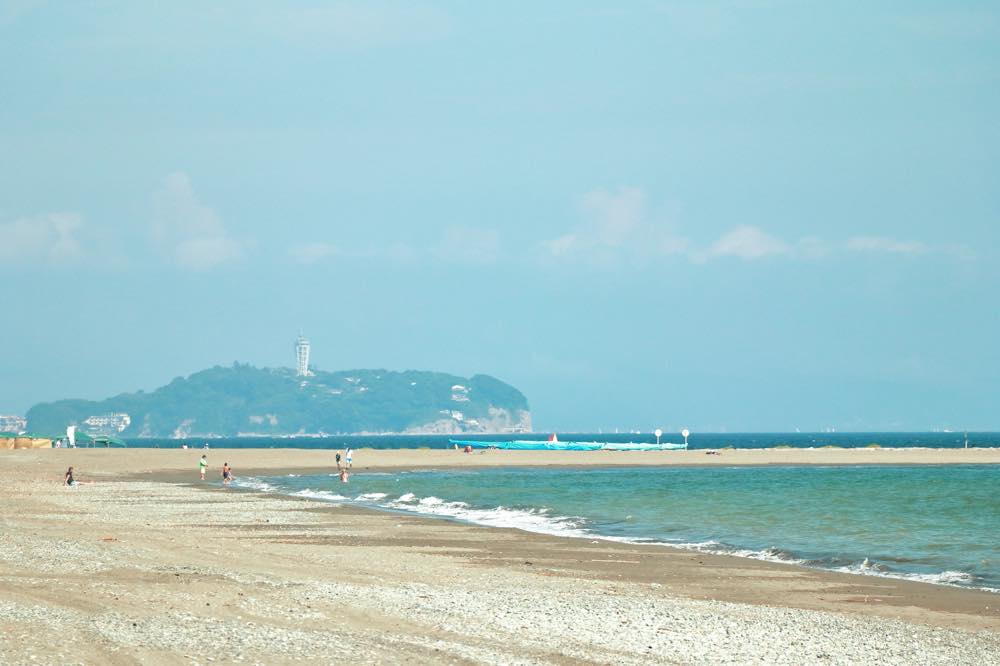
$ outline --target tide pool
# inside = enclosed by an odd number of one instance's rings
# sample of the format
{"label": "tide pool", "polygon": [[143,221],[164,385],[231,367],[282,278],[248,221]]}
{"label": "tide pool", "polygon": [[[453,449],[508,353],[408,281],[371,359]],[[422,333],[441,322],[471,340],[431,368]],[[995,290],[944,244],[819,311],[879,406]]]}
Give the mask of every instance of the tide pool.
{"label": "tide pool", "polygon": [[697,550],[796,563],[827,569],[900,577],[1000,591],[1000,466],[885,466],[554,469],[516,468],[353,474],[346,485],[332,475],[288,476],[237,480],[245,487],[327,500],[560,535],[674,545]]}

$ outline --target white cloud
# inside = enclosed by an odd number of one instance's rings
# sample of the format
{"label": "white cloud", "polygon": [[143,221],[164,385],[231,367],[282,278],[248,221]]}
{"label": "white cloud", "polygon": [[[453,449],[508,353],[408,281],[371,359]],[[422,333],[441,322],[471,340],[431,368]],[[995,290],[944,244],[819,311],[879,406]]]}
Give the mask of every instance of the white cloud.
{"label": "white cloud", "polygon": [[591,221],[595,239],[598,243],[614,247],[619,246],[634,236],[635,232],[644,222],[646,205],[644,192],[639,188],[633,187],[619,187],[617,191],[611,192],[601,189],[590,192],[581,198],[581,208]]}
{"label": "white cloud", "polygon": [[[407,243],[399,242],[393,242],[384,251],[384,255],[395,261],[404,262],[412,262],[419,256],[420,252],[415,248]],[[370,256],[379,256],[381,253],[369,253]]]}
{"label": "white cloud", "polygon": [[45,260],[55,262],[64,261],[79,256],[82,252],[75,232],[83,225],[83,218],[75,213],[61,212],[20,218],[7,223],[0,223],[0,259],[16,261],[30,261]]}
{"label": "white cloud", "polygon": [[879,236],[857,236],[849,239],[830,241],[813,235],[791,239],[770,233],[755,225],[736,225],[706,245],[696,244],[689,239],[670,230],[668,225],[655,223],[647,210],[646,196],[639,187],[620,187],[614,190],[596,189],[580,198],[580,210],[585,219],[584,223],[565,234],[540,242],[545,257],[582,259],[611,265],[621,258],[639,259],[671,255],[683,256],[698,264],[729,258],[750,262],[780,257],[802,261],[818,261],[848,252],[881,253],[898,255],[945,254],[960,258],[969,258],[974,254],[963,245],[932,245],[918,241]]}
{"label": "white cloud", "polygon": [[803,259],[816,260],[826,257],[830,252],[830,248],[828,243],[822,239],[814,236],[810,236],[799,239],[795,244],[794,249],[795,256]]}
{"label": "white cloud", "polygon": [[741,225],[723,235],[705,250],[694,254],[693,258],[697,261],[705,261],[709,259],[720,257],[735,257],[745,260],[754,260],[776,255],[788,255],[793,253],[794,249],[792,245],[777,237],[766,233],[757,227],[748,225]]}
{"label": "white cloud", "polygon": [[554,256],[561,256],[570,254],[581,245],[577,234],[571,233],[559,237],[542,242],[542,247],[549,253]]}
{"label": "white cloud", "polygon": [[883,253],[911,255],[927,254],[931,248],[925,244],[917,241],[903,241],[888,237],[868,236],[857,236],[848,240],[846,244],[847,249],[854,252]]}
{"label": "white cloud", "polygon": [[500,251],[500,241],[498,231],[491,229],[481,229],[459,226],[453,226],[446,229],[442,239],[432,250],[432,254],[441,259],[477,263],[495,263]]}
{"label": "white cloud", "polygon": [[294,245],[289,249],[289,253],[297,262],[305,264],[312,264],[333,256],[339,253],[339,248],[332,244],[320,241]]}
{"label": "white cloud", "polygon": [[153,196],[154,213],[152,225],[153,237],[160,248],[172,259],[184,268],[204,270],[243,256],[244,244],[231,237],[215,211],[198,200],[188,176],[183,172],[176,172],[167,176]]}
{"label": "white cloud", "polygon": [[495,263],[501,255],[502,247],[500,236],[497,230],[456,225],[445,228],[440,237],[427,243],[417,243],[402,241],[391,242],[387,245],[375,245],[363,250],[344,250],[343,254],[349,258],[372,260],[389,260],[393,262],[412,264],[420,262],[488,264]]}
{"label": "white cloud", "polygon": [[585,221],[582,225],[568,233],[542,242],[541,246],[544,252],[554,257],[584,256],[591,259],[610,260],[620,253],[628,253],[634,255],[664,255],[684,253],[688,247],[689,241],[673,234],[662,224],[655,223],[647,211],[646,195],[640,187],[623,186],[611,191],[602,188],[586,193],[580,200],[580,209]]}

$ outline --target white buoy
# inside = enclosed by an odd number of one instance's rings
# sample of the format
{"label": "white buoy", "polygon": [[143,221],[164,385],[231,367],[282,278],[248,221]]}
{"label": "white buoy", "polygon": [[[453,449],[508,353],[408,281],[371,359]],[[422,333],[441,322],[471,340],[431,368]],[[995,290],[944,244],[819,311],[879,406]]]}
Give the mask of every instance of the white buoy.
{"label": "white buoy", "polygon": [[656,435],[657,445],[661,444],[660,443],[660,439],[662,435],[662,430],[658,427],[654,432],[655,437]]}
{"label": "white buoy", "polygon": [[687,447],[688,443],[688,437],[690,433],[690,432],[687,428],[683,428],[685,429],[682,429],[681,433],[684,439],[685,447]]}

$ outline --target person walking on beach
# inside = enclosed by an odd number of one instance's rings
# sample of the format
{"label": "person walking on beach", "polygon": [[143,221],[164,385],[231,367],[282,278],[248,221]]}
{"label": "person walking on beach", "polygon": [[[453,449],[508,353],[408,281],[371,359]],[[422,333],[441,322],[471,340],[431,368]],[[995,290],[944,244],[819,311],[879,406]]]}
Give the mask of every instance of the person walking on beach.
{"label": "person walking on beach", "polygon": [[205,480],[206,473],[208,464],[207,459],[207,455],[203,454],[199,462],[200,479]]}
{"label": "person walking on beach", "polygon": [[342,464],[341,461],[342,455],[341,457],[341,453],[339,450],[336,452],[335,459],[338,469],[338,470],[341,469]]}
{"label": "person walking on beach", "polygon": [[232,470],[228,463],[229,462],[225,462],[222,469],[222,476],[224,485],[229,485],[231,481],[232,477]]}
{"label": "person walking on beach", "polygon": [[352,461],[353,451],[349,446],[346,450],[345,458],[347,467],[352,469]]}

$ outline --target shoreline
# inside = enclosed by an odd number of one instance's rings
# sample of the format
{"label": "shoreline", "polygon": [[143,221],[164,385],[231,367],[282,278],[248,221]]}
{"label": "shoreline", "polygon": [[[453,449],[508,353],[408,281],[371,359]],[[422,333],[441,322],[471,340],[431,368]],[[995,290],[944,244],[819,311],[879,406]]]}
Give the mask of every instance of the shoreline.
{"label": "shoreline", "polygon": [[[410,469],[504,467],[601,467],[742,466],[869,465],[1000,465],[1000,448],[877,448],[839,449],[817,448],[720,449],[716,455],[706,454],[705,450],[635,452],[631,451],[524,451],[478,450],[471,454],[449,449],[355,449],[355,468],[360,470],[401,471]],[[157,471],[176,471],[187,474],[203,453],[208,453],[211,469],[219,468],[222,460],[232,462],[235,472],[265,473],[273,469],[291,472],[335,468],[334,456],[337,449],[252,448],[189,449],[170,448],[79,448],[75,449],[26,449],[0,450],[0,462],[5,458],[31,465],[55,464],[56,459],[68,465],[72,461],[100,466],[105,461],[128,457],[141,462],[124,466],[117,462],[118,472],[94,471],[108,475]]]}
{"label": "shoreline", "polygon": [[[915,447],[894,449],[796,449],[795,448],[750,449],[724,452],[731,455],[704,455],[703,451],[625,452],[601,451],[478,451],[468,455],[461,451],[424,449],[357,449],[355,458],[366,463],[355,465],[354,471],[398,472],[439,469],[531,468],[535,467],[569,469],[636,467],[756,467],[787,466],[1000,465],[1000,449],[939,449]],[[416,513],[347,501],[339,505],[362,511],[393,515],[404,515],[432,521],[446,521],[488,529],[513,529],[527,534],[542,535],[563,539],[598,539],[605,542],[658,547],[715,557],[733,558],[842,575],[903,581],[954,589],[1000,594],[997,588],[965,586],[941,581],[921,580],[901,572],[875,572],[845,571],[809,565],[803,562],[685,547],[667,542],[632,542],[598,534],[560,534],[517,527],[508,528],[485,524],[455,516]],[[207,450],[211,460],[222,458],[228,462],[246,457],[251,460],[251,467],[237,470],[237,477],[301,475],[323,474],[335,470],[332,449],[227,449]],[[128,480],[179,483],[197,488],[222,490],[221,486],[203,487],[191,478],[190,466],[183,470],[174,468],[179,454],[186,462],[197,461],[205,449],[60,449],[63,455],[82,452],[93,458],[104,458],[126,451],[141,452],[155,468],[138,470],[128,465],[116,477]],[[234,491],[271,493],[262,489],[234,486]],[[288,494],[272,493],[290,500],[302,499]],[[312,498],[319,502],[337,504],[328,499]]]}
{"label": "shoreline", "polygon": [[[733,456],[706,456],[708,462],[691,455],[702,451],[627,452],[599,451],[481,451],[471,454],[450,450],[408,449],[355,449],[355,458],[366,463],[355,465],[354,471],[393,472],[434,469],[536,467],[579,469],[599,467],[711,467],[933,465],[1000,465],[1000,449],[937,449],[912,447],[896,449],[749,449],[725,452],[745,454]],[[639,543],[619,540],[599,534],[585,535],[556,534],[516,527],[498,527],[447,515],[422,514],[373,506],[311,498],[315,501],[367,513],[407,517],[435,522],[442,521],[488,530],[512,530],[522,534],[574,540],[596,539],[606,543],[661,548],[709,557],[718,557],[845,576],[897,581],[1000,596],[1000,590],[917,580],[904,575],[852,572],[810,566],[804,563],[694,549],[663,542]],[[331,472],[335,450],[297,449],[219,449],[207,451],[212,460],[221,457],[229,461],[245,455],[251,459],[251,467],[237,470],[237,478],[243,477],[321,474]],[[115,476],[99,475],[107,478],[180,484],[201,490],[226,490],[218,484],[193,480],[190,464],[183,470],[173,468],[177,454],[182,454],[185,462],[197,461],[205,451],[201,449],[60,449],[64,454],[84,452],[98,458],[127,451],[141,452],[155,458],[155,469],[138,470],[131,465],[122,467]],[[259,493],[296,501],[304,498],[235,485],[233,491]]]}
{"label": "shoreline", "polygon": [[[925,578],[934,574],[912,574],[896,571],[849,571],[809,564],[801,559],[759,556],[762,551],[751,551],[747,549],[733,547],[737,552],[728,552],[717,549],[692,547],[699,544],[679,544],[651,539],[616,537],[596,532],[587,532],[575,534],[554,532],[522,526],[497,526],[456,515],[409,511],[402,508],[385,507],[372,503],[358,503],[350,498],[338,499],[321,498],[314,495],[302,495],[240,484],[237,478],[236,483],[228,488],[233,491],[258,493],[293,500],[307,499],[359,511],[394,516],[406,516],[428,521],[443,521],[490,530],[509,530],[527,535],[533,535],[572,540],[597,540],[605,543],[629,546],[663,548],[690,554],[739,560],[748,560],[765,564],[799,568],[813,571],[866,578],[879,578],[996,595],[995,601],[1000,609],[1000,588],[966,585]],[[204,491],[227,490],[224,486],[209,482],[209,486],[194,483],[186,484]],[[272,478],[292,475],[301,476],[292,470],[271,470],[264,475]],[[154,475],[148,478],[159,482],[172,483],[170,476]],[[946,570],[937,573],[939,577],[954,571]],[[387,471],[395,471],[390,468],[381,468]]]}
{"label": "shoreline", "polygon": [[[53,651],[68,640],[76,659],[91,663],[131,657],[145,663],[175,663],[221,640],[234,653],[268,663],[343,658],[369,664],[387,660],[562,663],[581,660],[622,663],[752,661],[799,663],[825,655],[836,661],[1000,664],[1000,596],[991,592],[648,545],[542,534],[239,489],[236,493],[197,480],[196,464],[202,450],[22,450],[0,455],[0,498],[21,508],[0,518],[0,656],[40,654],[42,663],[62,662]],[[244,450],[208,451],[212,472],[228,456],[238,475],[287,473],[293,469],[329,472],[332,452],[315,462],[316,451]],[[383,451],[355,451],[355,470],[387,469],[391,460]],[[493,455],[423,452],[486,460],[475,466],[512,464]],[[69,463],[86,484],[70,489],[58,485]],[[76,569],[57,566],[69,556]],[[426,463],[441,456],[419,456]]]}

